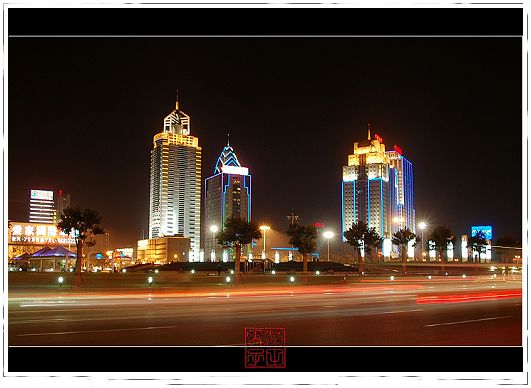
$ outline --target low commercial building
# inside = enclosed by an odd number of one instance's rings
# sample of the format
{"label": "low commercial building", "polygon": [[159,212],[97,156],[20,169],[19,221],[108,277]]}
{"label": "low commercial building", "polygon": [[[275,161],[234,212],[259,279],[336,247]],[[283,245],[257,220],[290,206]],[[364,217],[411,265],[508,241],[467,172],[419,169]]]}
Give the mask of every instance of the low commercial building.
{"label": "low commercial building", "polygon": [[61,246],[69,250],[75,250],[76,244],[73,235],[68,235],[61,231],[54,224],[8,221],[8,261],[25,253],[32,254],[40,250],[45,247],[55,248]]}
{"label": "low commercial building", "polygon": [[177,261],[183,262],[185,261],[189,261],[191,245],[191,239],[186,237],[171,236],[171,237],[152,238],[138,241],[136,263],[166,264]]}

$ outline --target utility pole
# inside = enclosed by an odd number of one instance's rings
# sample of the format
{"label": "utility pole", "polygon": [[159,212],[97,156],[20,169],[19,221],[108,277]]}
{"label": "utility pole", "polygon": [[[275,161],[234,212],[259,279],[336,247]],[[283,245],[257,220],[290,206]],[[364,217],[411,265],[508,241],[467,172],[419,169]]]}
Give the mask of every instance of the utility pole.
{"label": "utility pole", "polygon": [[[291,214],[287,216],[290,227],[293,227],[294,224],[297,223],[298,220],[298,216],[294,214],[293,209],[291,213]],[[291,247],[291,257],[293,261],[294,256],[293,252],[294,248],[293,244]]]}

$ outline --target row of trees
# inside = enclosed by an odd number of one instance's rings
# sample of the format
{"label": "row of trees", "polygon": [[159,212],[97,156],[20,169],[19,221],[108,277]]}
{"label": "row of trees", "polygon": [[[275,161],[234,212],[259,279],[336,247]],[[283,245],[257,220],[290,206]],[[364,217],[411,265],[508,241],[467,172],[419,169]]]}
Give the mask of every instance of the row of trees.
{"label": "row of trees", "polygon": [[[94,245],[94,235],[105,233],[100,225],[101,217],[94,209],[66,208],[62,213],[58,228],[68,234],[74,233],[78,258],[82,257],[82,249],[84,245]],[[235,217],[227,219],[224,227],[216,236],[218,243],[235,251],[235,277],[239,279],[240,262],[242,247],[250,243],[254,240],[262,238],[262,234],[257,224]],[[355,248],[360,274],[364,273],[364,256],[370,257],[373,249],[377,251],[382,245],[383,239],[374,228],[369,228],[365,222],[360,221],[353,224],[350,229],[344,232],[344,237],[347,243]],[[303,272],[307,272],[308,256],[316,251],[316,242],[318,235],[316,227],[312,225],[303,225],[293,222],[287,230],[290,239],[289,243],[296,247],[303,258]],[[428,235],[427,250],[434,248],[438,253],[438,257],[442,261],[449,243],[455,244],[455,236],[447,226],[438,226]],[[399,230],[392,235],[392,244],[399,247],[404,273],[406,272],[407,254],[408,245],[413,241],[413,247],[419,243],[419,238],[407,228]],[[467,246],[479,255],[485,252],[487,242],[484,234],[480,231],[473,236],[469,237]],[[75,274],[76,284],[79,284],[81,275],[81,260],[76,260]],[[429,246],[430,240],[433,246]],[[365,255],[360,254],[363,250]]]}
{"label": "row of trees", "polygon": [[[255,239],[260,239],[262,235],[257,224],[236,218],[229,218],[225,224],[225,228],[216,235],[219,244],[235,250],[235,270],[238,275],[242,246],[249,244]],[[370,228],[362,221],[352,224],[351,228],[343,233],[347,243],[355,248],[357,262],[359,263],[359,273],[363,274],[365,257],[370,257],[373,250],[378,251],[383,242],[383,238],[379,236],[374,228]],[[318,233],[314,225],[302,225],[296,222],[291,224],[287,232],[290,239],[289,243],[298,249],[299,253],[303,256],[303,272],[307,272],[308,264],[308,258],[316,249]],[[447,250],[449,243],[455,244],[455,236],[447,226],[437,226],[428,237],[428,241],[431,241],[432,247],[427,241],[426,250],[435,249],[438,253],[439,260],[444,261],[444,254]],[[412,246],[417,246],[421,238],[407,228],[403,228],[394,233],[391,240],[392,244],[398,246],[404,273],[406,273],[407,255],[408,246],[413,242]],[[482,232],[478,232],[475,236],[471,236],[468,241],[468,247],[479,254],[485,252],[486,239]]]}

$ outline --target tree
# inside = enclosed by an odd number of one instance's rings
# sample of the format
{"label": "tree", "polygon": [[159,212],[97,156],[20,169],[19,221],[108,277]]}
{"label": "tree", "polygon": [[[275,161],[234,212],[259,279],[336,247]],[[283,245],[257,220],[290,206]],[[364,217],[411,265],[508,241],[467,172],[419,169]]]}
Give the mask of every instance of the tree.
{"label": "tree", "polygon": [[418,239],[416,235],[407,228],[404,228],[399,230],[392,235],[392,243],[400,248],[400,253],[402,262],[403,272],[405,275],[406,273],[407,255],[407,251],[409,242],[413,240],[415,241],[414,245],[416,245]]}
{"label": "tree", "polygon": [[478,252],[478,264],[480,261],[480,254],[486,252],[486,250],[487,240],[484,232],[480,230],[473,235],[469,237],[468,238],[467,248],[472,248],[472,252],[473,260],[474,264],[476,262],[474,252]]}
{"label": "tree", "polygon": [[502,262],[506,262],[506,257],[510,262],[511,258],[508,256],[513,256],[516,252],[516,248],[521,248],[522,246],[521,242],[512,236],[504,235],[496,240],[495,245],[497,250],[501,250]]}
{"label": "tree", "polygon": [[361,254],[362,247],[367,255],[371,254],[372,249],[381,246],[383,239],[378,234],[374,228],[368,228],[366,223],[362,221],[358,221],[357,223],[353,223],[351,228],[344,232],[344,236],[347,241],[347,243],[355,248],[358,258],[360,277],[364,271],[363,269],[364,263],[364,259]]}
{"label": "tree", "polygon": [[258,239],[262,238],[262,234],[257,224],[253,222],[249,222],[236,216],[226,219],[223,229],[216,234],[216,238],[219,244],[226,247],[235,249],[235,280],[239,282],[240,274],[240,262],[242,247],[251,243],[253,239]]}
{"label": "tree", "polygon": [[517,247],[521,248],[521,244],[518,240],[511,236],[505,235],[496,240],[495,244],[496,246],[509,247]]}
{"label": "tree", "polygon": [[443,252],[448,250],[448,243],[452,242],[452,244],[455,244],[455,237],[453,233],[450,228],[444,225],[442,225],[435,228],[431,233],[428,238],[428,247],[430,240],[434,244],[434,248],[438,253],[438,257],[443,263]]}
{"label": "tree", "polygon": [[381,246],[383,242],[383,238],[381,238],[374,228],[370,228],[364,237],[364,250],[369,258],[373,248],[377,251]]}
{"label": "tree", "polygon": [[290,238],[289,243],[298,249],[299,253],[303,254],[303,273],[307,274],[308,270],[307,265],[308,259],[308,255],[314,252],[316,248],[317,230],[315,226],[311,225],[301,225],[297,222],[293,222],[288,229],[287,233]]}
{"label": "tree", "polygon": [[79,207],[68,207],[60,214],[60,220],[57,226],[64,233],[73,235],[76,243],[76,255],[75,274],[74,278],[76,287],[80,286],[82,277],[81,273],[82,267],[82,250],[84,245],[91,246],[95,245],[95,235],[104,233],[104,229],[100,225],[102,217],[98,214],[96,210],[88,209],[81,210]]}

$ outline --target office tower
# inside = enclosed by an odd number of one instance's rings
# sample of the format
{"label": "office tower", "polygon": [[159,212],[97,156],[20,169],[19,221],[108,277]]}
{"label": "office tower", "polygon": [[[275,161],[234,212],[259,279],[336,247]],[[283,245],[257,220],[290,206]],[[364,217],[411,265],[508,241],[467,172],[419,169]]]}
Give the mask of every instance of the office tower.
{"label": "office tower", "polygon": [[62,190],[63,189],[60,189],[58,194],[57,203],[57,216],[58,222],[60,217],[60,216],[64,210],[65,209],[71,206],[70,199],[70,194],[64,194]]}
{"label": "office tower", "polygon": [[394,179],[391,183],[391,189],[393,193],[393,198],[391,202],[393,210],[392,215],[392,234],[400,229],[407,228],[414,233],[416,232],[414,201],[413,174],[413,170],[412,163],[403,156],[401,148],[394,144],[394,149],[385,153],[389,156],[389,167],[395,170]]}
{"label": "office tower", "polygon": [[190,117],[179,108],[179,100],[177,96],[175,109],[165,118],[162,132],[155,135],[153,139],[153,148],[151,152],[150,197],[149,230],[149,238],[159,238],[169,236],[176,236],[190,238],[190,246],[189,261],[198,261],[200,249],[200,216],[201,194],[201,148],[198,144],[198,138],[190,135]]}
{"label": "office tower", "polygon": [[385,146],[382,139],[377,135],[371,137],[369,126],[367,140],[354,143],[353,154],[348,156],[348,165],[343,167],[342,198],[342,233],[351,228],[352,224],[361,220],[367,224],[369,228],[374,228],[380,237],[389,238],[391,230],[391,215],[389,158],[385,151]]}
{"label": "office tower", "polygon": [[214,171],[214,175],[205,180],[205,212],[204,241],[205,255],[212,260],[216,257],[220,257],[220,248],[215,240],[215,233],[223,228],[226,219],[230,217],[238,217],[249,222],[251,219],[251,178],[248,168],[242,167],[233,149],[228,141],[218,159]]}
{"label": "office tower", "polygon": [[[348,165],[343,167],[342,198],[342,233],[351,228],[352,224],[361,221],[365,222],[369,228],[374,228],[380,237],[384,238],[382,249],[384,256],[390,256],[392,248],[391,243],[392,234],[400,229],[408,228],[415,234],[415,217],[412,163],[403,156],[401,148],[395,145],[393,150],[386,151],[383,139],[377,135],[371,136],[371,129],[369,124],[367,140],[354,143],[353,154],[348,156]],[[413,256],[413,248],[411,245],[408,249],[408,255]]]}
{"label": "office tower", "polygon": [[54,195],[53,191],[47,190],[38,190],[30,189],[30,203],[29,222],[35,223],[39,223],[54,224],[56,221],[56,216],[54,200]]}

